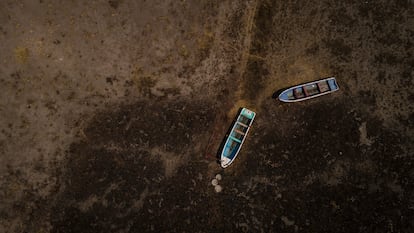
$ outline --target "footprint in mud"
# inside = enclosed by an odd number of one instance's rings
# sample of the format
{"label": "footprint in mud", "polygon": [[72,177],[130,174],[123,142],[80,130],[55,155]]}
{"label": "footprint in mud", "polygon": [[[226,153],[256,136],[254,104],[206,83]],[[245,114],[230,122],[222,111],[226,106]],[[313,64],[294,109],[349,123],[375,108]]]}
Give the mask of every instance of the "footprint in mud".
{"label": "footprint in mud", "polygon": [[94,232],[109,231],[116,232],[124,230],[135,229],[140,232],[154,230],[163,231],[183,219],[190,221],[200,215],[197,210],[209,208],[204,200],[206,186],[203,174],[208,168],[201,151],[208,138],[209,129],[214,120],[214,107],[212,103],[190,102],[166,102],[148,103],[142,102],[131,105],[123,106],[111,111],[99,112],[84,130],[84,140],[72,144],[68,153],[61,179],[64,185],[53,209],[52,222],[54,232]]}

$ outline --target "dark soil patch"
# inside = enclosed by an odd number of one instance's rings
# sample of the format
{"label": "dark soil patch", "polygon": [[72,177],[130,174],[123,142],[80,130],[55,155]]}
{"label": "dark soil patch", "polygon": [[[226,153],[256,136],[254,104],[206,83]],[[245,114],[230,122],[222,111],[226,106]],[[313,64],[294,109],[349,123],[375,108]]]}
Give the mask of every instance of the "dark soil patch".
{"label": "dark soil patch", "polygon": [[[173,225],[180,229],[191,227],[190,223],[200,219],[207,222],[209,217],[201,215],[199,210],[207,208],[204,199],[209,192],[205,192],[207,182],[205,175],[207,166],[201,150],[206,142],[204,135],[208,134],[214,117],[214,105],[204,102],[176,102],[142,103],[120,107],[110,112],[100,112],[85,130],[85,140],[71,145],[62,179],[64,187],[53,210],[52,224],[55,232],[94,232],[130,230],[137,232],[147,232],[152,229],[158,232],[169,231]],[[165,220],[160,225],[160,219]]]}
{"label": "dark soil patch", "polygon": [[[300,232],[306,230],[314,232],[388,232],[391,228],[397,232],[407,232],[414,227],[410,220],[414,213],[409,207],[411,202],[413,186],[410,182],[413,180],[411,165],[414,161],[400,146],[409,144],[408,140],[401,141],[401,135],[380,128],[381,122],[363,113],[352,109],[353,104],[347,101],[323,97],[304,104],[285,104],[282,112],[271,100],[265,102],[265,107],[260,111],[251,136],[240,156],[237,170],[226,170],[235,175],[225,183],[227,195],[234,196],[231,210],[226,215],[238,216],[233,220],[234,228],[244,223],[249,226],[247,232],[263,230],[267,232],[281,231],[286,232]],[[370,146],[360,143],[360,127],[366,121],[368,135],[373,141]],[[260,218],[260,228],[254,223]]]}

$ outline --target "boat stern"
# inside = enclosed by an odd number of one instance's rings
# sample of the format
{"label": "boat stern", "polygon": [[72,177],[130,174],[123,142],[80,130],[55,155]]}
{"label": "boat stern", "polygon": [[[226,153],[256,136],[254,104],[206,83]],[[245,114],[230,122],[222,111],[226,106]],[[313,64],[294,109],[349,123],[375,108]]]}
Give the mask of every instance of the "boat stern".
{"label": "boat stern", "polygon": [[246,108],[244,108],[242,109],[240,114],[250,119],[254,119],[255,115],[255,112],[252,111]]}
{"label": "boat stern", "polygon": [[331,91],[335,91],[339,90],[339,86],[336,81],[335,77],[331,77],[333,78],[328,79],[328,84],[331,90]]}

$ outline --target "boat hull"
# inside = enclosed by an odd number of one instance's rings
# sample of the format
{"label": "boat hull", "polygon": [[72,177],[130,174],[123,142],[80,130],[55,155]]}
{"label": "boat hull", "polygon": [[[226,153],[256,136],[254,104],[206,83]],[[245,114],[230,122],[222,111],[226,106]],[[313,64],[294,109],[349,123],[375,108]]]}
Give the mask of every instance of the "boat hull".
{"label": "boat hull", "polygon": [[224,168],[228,167],[236,158],[244,142],[252,124],[255,117],[256,113],[252,111],[245,108],[242,108],[239,115],[234,123],[230,132],[226,139],[221,155],[221,167]]}
{"label": "boat hull", "polygon": [[339,87],[336,81],[335,77],[328,78],[291,87],[283,91],[279,96],[279,100],[283,102],[297,102],[306,100],[314,98],[334,92],[339,90]]}

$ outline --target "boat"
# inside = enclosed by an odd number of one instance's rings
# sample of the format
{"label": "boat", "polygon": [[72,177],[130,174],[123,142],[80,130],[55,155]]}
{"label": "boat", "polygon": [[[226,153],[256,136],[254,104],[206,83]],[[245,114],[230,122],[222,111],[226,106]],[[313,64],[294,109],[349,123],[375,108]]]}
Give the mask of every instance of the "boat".
{"label": "boat", "polygon": [[279,100],[285,102],[296,102],[306,100],[324,95],[337,91],[339,87],[336,81],[335,77],[330,77],[328,78],[303,84],[297,86],[291,87],[283,91],[279,96]]}
{"label": "boat", "polygon": [[234,161],[238,154],[245,140],[251,126],[255,117],[256,113],[246,108],[242,108],[236,120],[233,125],[224,145],[221,155],[220,163],[222,168],[226,168]]}

